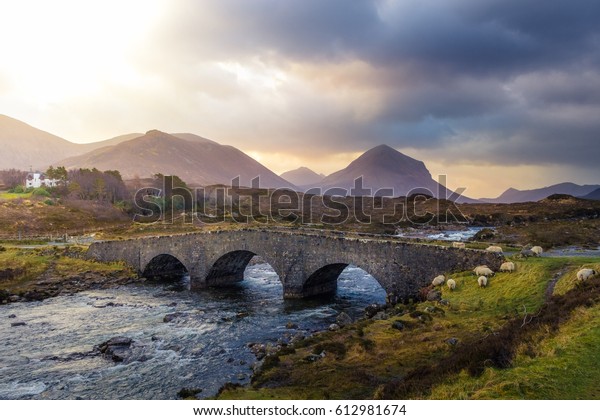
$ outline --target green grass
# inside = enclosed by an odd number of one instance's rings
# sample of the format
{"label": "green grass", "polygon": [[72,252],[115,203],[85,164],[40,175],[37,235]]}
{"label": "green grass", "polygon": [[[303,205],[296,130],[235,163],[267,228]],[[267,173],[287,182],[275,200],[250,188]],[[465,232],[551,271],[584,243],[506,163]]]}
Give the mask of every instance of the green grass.
{"label": "green grass", "polygon": [[512,273],[497,273],[488,279],[488,285],[484,290],[477,285],[477,277],[471,272],[458,273],[451,276],[457,283],[456,289],[452,291],[443,286],[443,297],[451,302],[451,308],[464,313],[467,317],[471,314],[480,318],[496,318],[501,316],[512,315],[519,311],[523,311],[523,306],[529,311],[536,310],[543,302],[545,289],[552,277],[552,273],[566,265],[567,261],[561,258],[540,258],[527,261],[515,261],[516,271]]}
{"label": "green grass", "polygon": [[516,357],[514,367],[507,369],[488,369],[479,377],[471,377],[465,371],[435,388],[428,397],[434,399],[600,399],[600,367],[598,351],[600,347],[600,305],[596,305],[591,308],[579,308],[560,329],[558,334],[541,339],[534,358],[524,351]]}
{"label": "green grass", "polygon": [[10,291],[14,294],[27,290],[36,282],[38,277],[48,268],[51,258],[48,256],[44,256],[30,250],[23,250],[15,248],[6,247],[6,251],[0,252],[0,266],[2,270],[12,269],[17,270],[20,274],[14,278],[10,279],[0,279],[0,289],[6,289]]}
{"label": "green grass", "polygon": [[0,200],[12,200],[20,198],[27,199],[31,198],[32,194],[32,192],[22,193],[18,193],[0,192]]}
{"label": "green grass", "polygon": [[[532,314],[539,310],[544,301],[548,283],[560,272],[570,273],[581,265],[582,260],[569,258],[538,258],[515,262],[518,270],[514,273],[499,273],[492,277],[487,288],[479,288],[475,276],[468,272],[451,275],[457,282],[457,288],[453,292],[443,286],[443,298],[450,302],[447,306],[426,302],[415,305],[398,305],[388,319],[379,321],[367,320],[335,332],[322,333],[296,346],[293,354],[280,355],[279,364],[255,376],[252,386],[226,390],[218,397],[224,399],[366,399],[383,397],[392,383],[419,369],[425,369],[459,350],[445,342],[449,338],[457,338],[460,343],[475,342],[502,329],[508,320],[523,317],[525,312]],[[437,379],[433,387],[410,395],[414,398],[519,398],[524,395],[528,398],[561,398],[558,393],[535,391],[551,385],[545,376],[560,375],[561,363],[554,367],[554,361],[544,355],[570,354],[564,363],[571,371],[564,378],[556,378],[556,390],[567,385],[569,380],[581,380],[581,385],[562,395],[573,398],[580,392],[589,398],[596,397],[593,379],[600,367],[586,371],[588,364],[600,364],[592,352],[600,347],[600,333],[595,325],[600,325],[600,318],[584,328],[580,322],[593,316],[582,311],[576,313],[581,319],[574,318],[560,330],[566,335],[553,338],[551,334],[539,336],[540,357],[533,360],[525,349],[518,349],[515,369],[486,369],[482,376],[472,378],[468,373],[448,374]],[[346,351],[328,352],[324,358],[315,362],[306,362],[304,357],[321,349],[339,349],[342,343]],[[390,327],[394,321],[402,321],[406,327],[401,332]],[[600,264],[600,259],[586,259],[588,264]],[[526,385],[531,390],[524,394],[519,394]],[[571,368],[581,362],[584,369]]]}
{"label": "green grass", "polygon": [[19,294],[29,291],[38,286],[37,284],[44,273],[51,271],[53,278],[58,279],[74,276],[87,272],[91,272],[103,274],[116,273],[123,276],[134,277],[133,271],[121,262],[107,263],[96,262],[64,255],[67,251],[75,254],[82,249],[47,247],[32,249],[22,249],[4,245],[5,250],[0,253],[0,270],[16,270],[17,275],[10,278],[0,278],[0,290],[8,290],[10,294]]}
{"label": "green grass", "polygon": [[569,268],[560,278],[556,284],[554,291],[554,295],[563,295],[570,290],[577,286],[578,282],[576,275],[581,268],[592,268],[599,272],[600,272],[600,263],[598,258],[575,257],[570,259],[572,265]]}

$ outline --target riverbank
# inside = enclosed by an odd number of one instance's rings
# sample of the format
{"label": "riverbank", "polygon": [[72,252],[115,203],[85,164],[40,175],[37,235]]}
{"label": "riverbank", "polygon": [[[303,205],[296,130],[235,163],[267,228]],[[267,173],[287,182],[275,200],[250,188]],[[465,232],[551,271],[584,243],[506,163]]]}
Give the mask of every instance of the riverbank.
{"label": "riverbank", "polygon": [[479,288],[474,276],[468,272],[451,274],[458,284],[456,290],[441,289],[441,300],[394,306],[370,313],[370,317],[335,331],[324,332],[287,347],[272,357],[252,379],[251,387],[225,387],[218,397],[222,399],[462,399],[466,398],[593,399],[600,397],[596,379],[600,373],[598,350],[600,343],[600,278],[583,285],[576,281],[576,271],[583,266],[600,269],[600,258],[569,258],[542,258],[517,261],[517,273],[499,273],[492,277],[487,288]]}
{"label": "riverbank", "polygon": [[121,263],[100,263],[84,259],[85,248],[77,246],[55,247],[46,247],[31,249],[26,249],[5,245],[0,247],[0,304],[7,304],[25,301],[39,301],[56,296],[75,293],[91,289],[105,289],[135,282],[137,277],[132,269]]}

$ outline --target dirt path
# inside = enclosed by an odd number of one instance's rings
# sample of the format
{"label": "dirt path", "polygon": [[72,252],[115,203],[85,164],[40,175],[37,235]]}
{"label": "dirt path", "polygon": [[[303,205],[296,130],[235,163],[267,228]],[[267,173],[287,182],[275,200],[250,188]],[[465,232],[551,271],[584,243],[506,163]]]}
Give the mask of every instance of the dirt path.
{"label": "dirt path", "polygon": [[546,303],[552,298],[555,287],[558,281],[564,274],[567,270],[569,268],[564,268],[554,273],[554,274],[551,280],[548,284],[545,291],[544,296],[544,302]]}

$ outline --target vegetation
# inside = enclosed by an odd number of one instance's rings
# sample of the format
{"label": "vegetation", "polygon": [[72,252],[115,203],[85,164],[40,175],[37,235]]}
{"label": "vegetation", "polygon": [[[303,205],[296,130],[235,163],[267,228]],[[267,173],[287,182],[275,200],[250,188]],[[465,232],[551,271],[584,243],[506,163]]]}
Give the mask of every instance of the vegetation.
{"label": "vegetation", "polygon": [[127,199],[129,195],[121,176],[118,171],[100,171],[95,168],[91,169],[81,169],[69,171],[68,176],[68,193],[72,196],[82,200],[91,200],[114,203]]}
{"label": "vegetation", "polygon": [[13,189],[18,186],[22,186],[24,182],[27,172],[16,169],[12,169],[4,170],[0,170],[0,179],[7,189]]}
{"label": "vegetation", "polygon": [[103,263],[82,259],[85,248],[72,246],[60,248],[56,247],[43,247],[32,249],[18,248],[7,244],[0,253],[0,290],[3,297],[14,295],[26,298],[39,299],[56,295],[64,292],[71,293],[83,290],[90,287],[104,287],[103,282],[108,286],[115,286],[115,279],[125,282],[136,277],[131,269],[119,262],[113,263]]}
{"label": "vegetation", "polygon": [[[386,309],[384,319],[361,321],[335,332],[324,332],[296,344],[293,350],[277,355],[279,362],[256,375],[250,387],[225,390],[219,397],[225,399],[298,399],[326,398],[345,399],[396,398],[598,398],[600,389],[595,379],[600,371],[597,353],[600,343],[600,279],[581,285],[571,279],[582,265],[600,267],[600,258],[537,258],[517,262],[517,271],[511,274],[499,273],[491,278],[487,289],[478,288],[475,276],[468,272],[451,274],[457,282],[457,290],[442,289],[447,305],[429,302],[400,305]],[[323,351],[326,356],[315,361],[308,356]],[[555,294],[550,293],[556,282]]]}

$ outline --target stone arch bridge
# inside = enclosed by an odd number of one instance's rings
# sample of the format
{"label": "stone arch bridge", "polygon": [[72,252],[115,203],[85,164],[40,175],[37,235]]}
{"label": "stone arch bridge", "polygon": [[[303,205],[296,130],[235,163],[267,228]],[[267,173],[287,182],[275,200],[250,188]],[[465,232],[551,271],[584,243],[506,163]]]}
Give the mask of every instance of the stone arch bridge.
{"label": "stone arch bridge", "polygon": [[226,285],[243,280],[243,272],[253,256],[258,255],[270,264],[281,280],[285,298],[299,298],[334,292],[336,288],[338,275],[350,264],[357,266],[372,275],[386,291],[390,300],[404,300],[417,296],[419,289],[430,284],[433,277],[442,273],[469,270],[480,264],[486,264],[495,271],[503,261],[502,255],[478,250],[452,248],[421,243],[405,242],[387,237],[367,237],[349,238],[344,236],[293,231],[248,230],[206,232],[99,242],[93,243],[88,250],[88,256],[99,261],[124,261],[136,269],[140,275],[150,278],[165,275],[190,273],[192,289]]}

